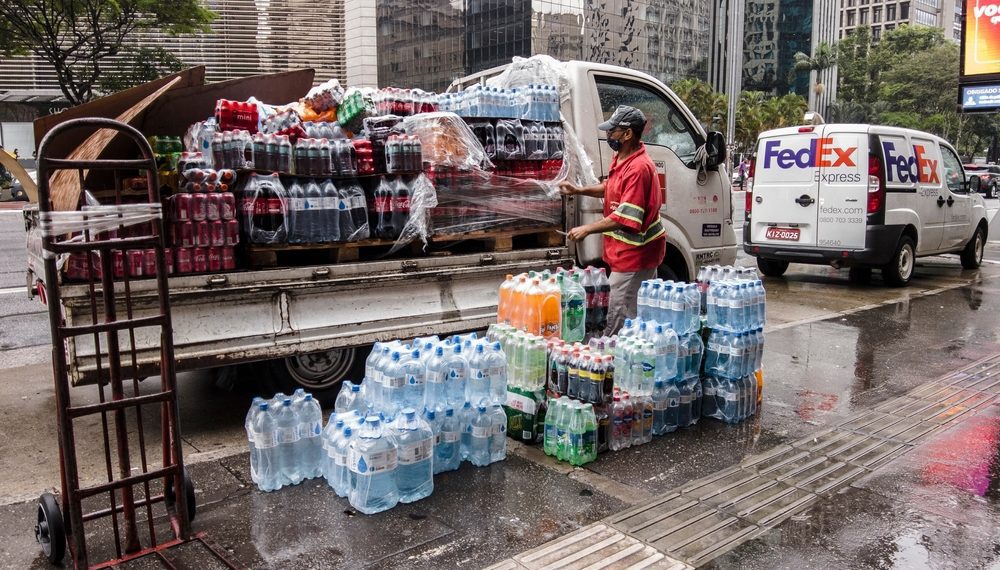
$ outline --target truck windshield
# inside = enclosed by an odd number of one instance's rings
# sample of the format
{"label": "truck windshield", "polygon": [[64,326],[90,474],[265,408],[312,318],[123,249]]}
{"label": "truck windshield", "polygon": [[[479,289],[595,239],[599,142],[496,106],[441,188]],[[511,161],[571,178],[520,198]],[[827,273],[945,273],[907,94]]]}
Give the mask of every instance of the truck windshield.
{"label": "truck windshield", "polygon": [[648,121],[646,129],[642,136],[643,143],[666,147],[675,153],[685,164],[693,159],[697,146],[693,131],[677,108],[660,94],[641,84],[624,80],[605,78],[598,78],[596,82],[604,121],[608,119],[619,105],[628,105],[640,109],[645,115]]}

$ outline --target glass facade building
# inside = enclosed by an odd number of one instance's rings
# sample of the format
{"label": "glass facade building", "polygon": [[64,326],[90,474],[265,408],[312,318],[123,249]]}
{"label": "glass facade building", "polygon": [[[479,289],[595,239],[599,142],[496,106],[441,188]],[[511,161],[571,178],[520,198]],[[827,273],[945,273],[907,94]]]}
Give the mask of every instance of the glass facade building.
{"label": "glass facade building", "polygon": [[687,77],[707,78],[711,5],[709,0],[415,0],[345,0],[348,12],[355,6],[372,10],[378,31],[377,66],[377,85],[415,86],[430,90],[443,90],[456,78],[510,62],[512,57],[545,54],[562,60],[575,59],[620,65],[646,72],[668,83]]}

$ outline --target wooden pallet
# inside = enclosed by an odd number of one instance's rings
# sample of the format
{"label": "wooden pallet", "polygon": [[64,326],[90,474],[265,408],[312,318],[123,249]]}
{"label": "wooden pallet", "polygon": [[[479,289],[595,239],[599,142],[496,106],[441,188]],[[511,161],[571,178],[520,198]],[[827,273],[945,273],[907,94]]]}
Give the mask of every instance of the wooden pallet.
{"label": "wooden pallet", "polygon": [[[244,250],[250,267],[254,269],[270,267],[333,264],[382,259],[387,257],[394,244],[393,240],[372,239],[355,242],[324,244],[245,244]],[[481,231],[430,236],[426,250],[420,239],[404,246],[390,257],[421,257],[429,255],[446,255],[459,248],[464,252],[507,252],[522,248],[541,247],[558,247],[564,245],[565,237],[555,227]]]}

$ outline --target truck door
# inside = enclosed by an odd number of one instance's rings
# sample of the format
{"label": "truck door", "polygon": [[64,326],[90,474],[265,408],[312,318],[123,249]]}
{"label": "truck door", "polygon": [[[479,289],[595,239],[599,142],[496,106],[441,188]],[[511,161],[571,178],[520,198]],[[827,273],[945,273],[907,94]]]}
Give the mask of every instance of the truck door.
{"label": "truck door", "polygon": [[[601,115],[605,121],[619,105],[629,105],[641,109],[648,121],[642,139],[659,175],[661,187],[665,192],[663,215],[679,226],[695,249],[722,247],[725,243],[723,229],[728,225],[723,221],[730,216],[729,189],[723,187],[719,172],[709,172],[707,180],[699,184],[697,169],[687,167],[693,160],[701,138],[676,105],[650,85],[632,79],[600,74],[594,74]],[[613,154],[606,144],[605,133],[599,131],[602,177],[607,175]]]}
{"label": "truck door", "polygon": [[941,144],[940,148],[943,189],[942,193],[945,198],[942,249],[957,249],[964,246],[971,239],[974,228],[971,221],[972,211],[972,200],[965,182],[965,173],[961,163],[954,151]]}
{"label": "truck door", "polygon": [[757,244],[816,246],[819,190],[814,156],[822,131],[806,127],[801,130],[785,129],[763,133],[758,141],[755,169],[750,235],[751,242]]}
{"label": "truck door", "polygon": [[868,129],[845,132],[837,125],[824,125],[823,135],[817,142],[815,157],[818,188],[817,246],[844,249],[864,249],[866,244],[868,174]]}
{"label": "truck door", "polygon": [[880,134],[879,138],[886,172],[886,207],[888,220],[894,211],[901,213],[901,219],[914,219],[918,225],[917,254],[922,255],[939,250],[942,242],[945,198],[938,205],[938,199],[942,193],[939,171],[930,162],[939,164],[940,157],[935,140],[900,134]]}

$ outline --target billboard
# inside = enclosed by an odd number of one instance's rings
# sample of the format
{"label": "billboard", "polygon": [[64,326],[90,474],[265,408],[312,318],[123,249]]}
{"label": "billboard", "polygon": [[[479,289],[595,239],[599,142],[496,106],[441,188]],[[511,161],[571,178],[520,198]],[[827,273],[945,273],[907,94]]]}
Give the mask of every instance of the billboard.
{"label": "billboard", "polygon": [[964,12],[961,43],[961,53],[958,101],[961,112],[991,112],[1000,109],[1000,40],[1000,0],[962,0],[964,4]]}
{"label": "billboard", "polygon": [[987,75],[1000,74],[1000,4],[993,0],[965,0],[965,15],[963,27],[963,64],[962,75],[966,77],[975,77]]}

